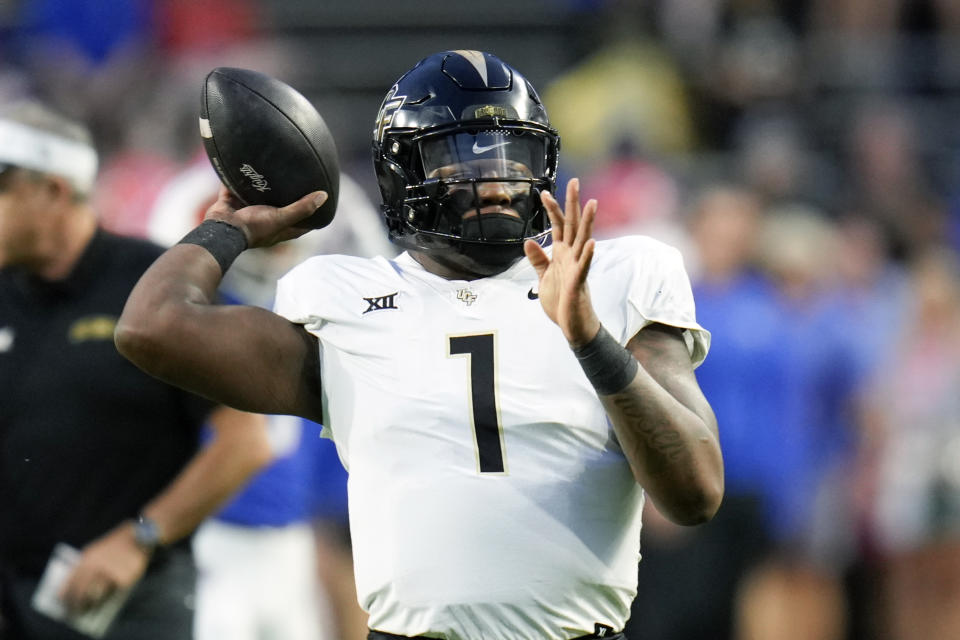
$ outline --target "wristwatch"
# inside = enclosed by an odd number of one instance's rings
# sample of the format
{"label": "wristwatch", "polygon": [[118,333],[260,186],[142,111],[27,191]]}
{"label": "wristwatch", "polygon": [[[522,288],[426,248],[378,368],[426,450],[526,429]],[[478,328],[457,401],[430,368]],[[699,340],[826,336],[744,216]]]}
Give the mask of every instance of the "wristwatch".
{"label": "wristwatch", "polygon": [[151,554],[161,545],[161,541],[159,528],[155,521],[141,513],[133,523],[135,543],[143,550],[149,554]]}

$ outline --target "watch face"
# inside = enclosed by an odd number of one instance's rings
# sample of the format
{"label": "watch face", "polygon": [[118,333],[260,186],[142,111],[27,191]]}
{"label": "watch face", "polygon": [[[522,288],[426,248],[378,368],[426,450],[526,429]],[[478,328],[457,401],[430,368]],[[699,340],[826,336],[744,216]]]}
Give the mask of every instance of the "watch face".
{"label": "watch face", "polygon": [[147,517],[140,516],[134,525],[134,535],[137,545],[148,551],[152,551],[159,545],[159,531],[155,522]]}

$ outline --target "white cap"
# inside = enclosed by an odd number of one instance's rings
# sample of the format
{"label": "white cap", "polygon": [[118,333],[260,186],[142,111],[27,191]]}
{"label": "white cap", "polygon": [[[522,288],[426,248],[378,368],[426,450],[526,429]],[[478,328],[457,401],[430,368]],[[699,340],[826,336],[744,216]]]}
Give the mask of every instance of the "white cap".
{"label": "white cap", "polygon": [[72,140],[13,121],[0,118],[0,171],[12,166],[60,176],[69,180],[77,191],[84,194],[89,193],[94,183],[98,165],[98,155],[91,145]]}

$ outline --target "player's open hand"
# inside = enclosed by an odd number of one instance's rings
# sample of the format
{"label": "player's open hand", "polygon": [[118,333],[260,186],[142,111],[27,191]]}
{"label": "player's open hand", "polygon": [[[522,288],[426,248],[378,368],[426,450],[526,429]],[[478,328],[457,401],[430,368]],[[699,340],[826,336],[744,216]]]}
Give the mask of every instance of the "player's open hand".
{"label": "player's open hand", "polygon": [[567,188],[565,210],[561,210],[560,206],[549,192],[542,193],[541,198],[552,225],[552,257],[533,240],[527,240],[523,249],[539,276],[539,299],[546,313],[561,329],[572,347],[578,347],[590,341],[599,330],[600,323],[591,303],[587,282],[587,277],[594,250],[595,242],[591,235],[598,206],[596,200],[589,200],[581,210],[578,178],[570,179]]}
{"label": "player's open hand", "polygon": [[245,207],[225,186],[221,186],[215,203],[208,208],[204,218],[225,221],[241,229],[245,233],[248,248],[271,246],[280,242],[296,238],[308,232],[310,228],[296,227],[292,226],[313,214],[327,200],[327,194],[322,191],[313,192],[286,206],[280,208],[264,205],[256,205]]}

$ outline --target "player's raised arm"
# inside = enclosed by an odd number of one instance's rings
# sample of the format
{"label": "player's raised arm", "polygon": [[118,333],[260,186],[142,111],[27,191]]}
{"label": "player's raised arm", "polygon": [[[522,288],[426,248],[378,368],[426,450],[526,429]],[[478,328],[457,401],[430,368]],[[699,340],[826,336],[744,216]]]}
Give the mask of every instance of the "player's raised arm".
{"label": "player's raised arm", "polygon": [[238,409],[261,413],[296,414],[318,421],[321,415],[316,340],[302,328],[267,310],[254,307],[216,304],[216,290],[228,266],[246,248],[269,246],[302,235],[308,229],[292,227],[315,211],[327,197],[323,192],[314,192],[285,207],[254,206],[238,209],[228,190],[222,187],[218,201],[207,211],[204,222],[161,256],[144,274],[128,298],[116,330],[115,339],[118,350],[141,369],[163,380]]}
{"label": "player's raised arm", "polygon": [[548,192],[541,196],[551,220],[553,240],[552,257],[530,240],[524,245],[527,255],[539,275],[539,298],[547,315],[561,328],[605,408],[634,476],[666,517],[679,524],[697,524],[710,519],[718,509],[723,495],[724,475],[715,416],[698,385],[680,329],[655,324],[640,330],[625,349],[602,327],[592,304],[586,281],[595,245],[591,233],[598,202],[591,200],[581,209],[578,179],[568,183],[565,212]]}

